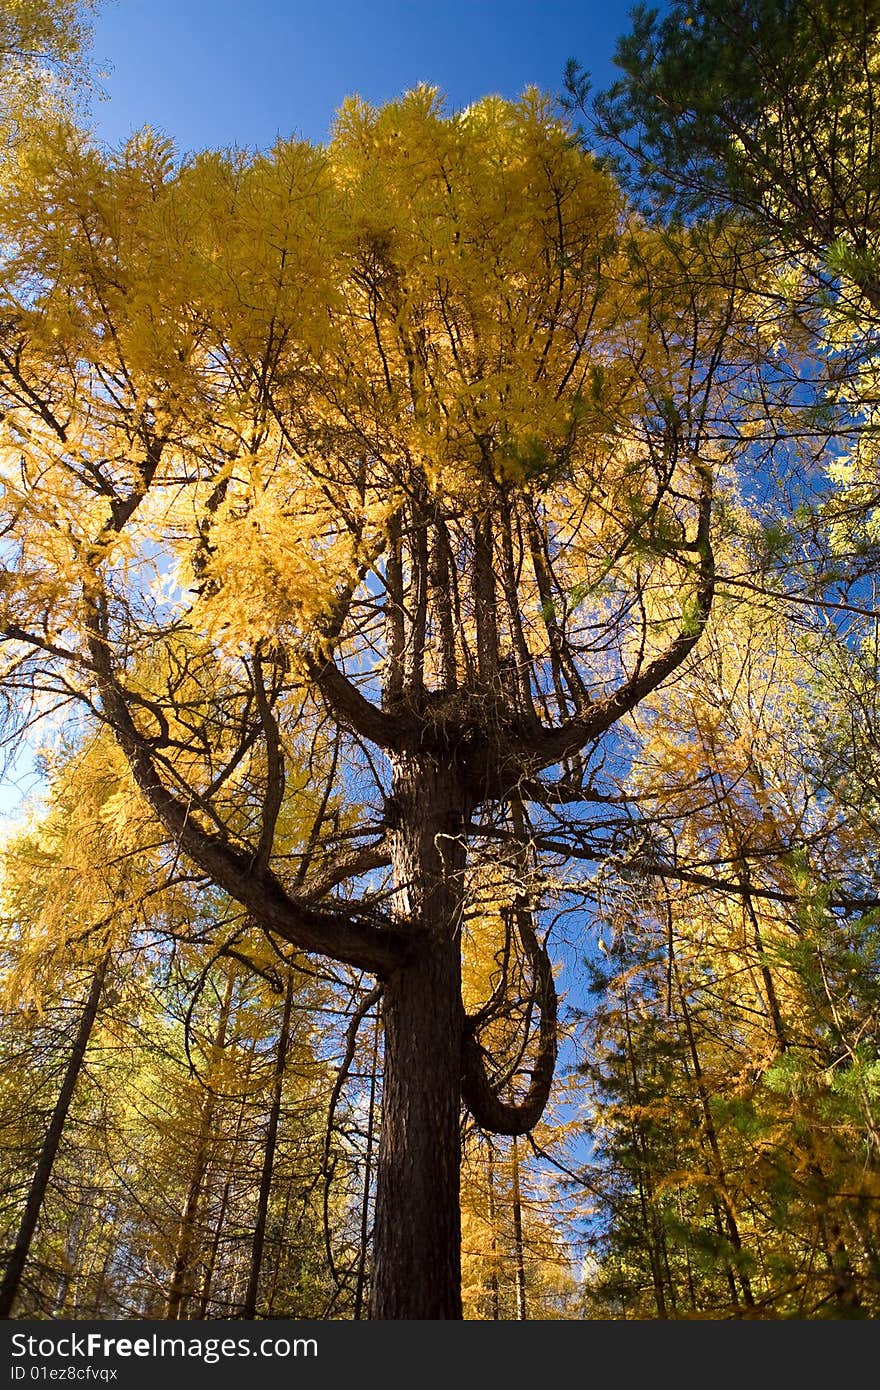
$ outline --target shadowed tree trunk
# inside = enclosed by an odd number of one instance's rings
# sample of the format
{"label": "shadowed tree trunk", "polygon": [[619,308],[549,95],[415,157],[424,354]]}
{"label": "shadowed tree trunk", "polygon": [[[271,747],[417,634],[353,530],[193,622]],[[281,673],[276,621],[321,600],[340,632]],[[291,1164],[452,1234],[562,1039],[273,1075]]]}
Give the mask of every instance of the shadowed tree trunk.
{"label": "shadowed tree trunk", "polygon": [[512,1141],[511,1161],[512,1165],[512,1191],[516,1302],[516,1320],[527,1320],[526,1286],[521,1192],[520,1185],[520,1165],[516,1135]]}
{"label": "shadowed tree trunk", "polygon": [[377,1071],[378,1067],[380,1015],[377,1011],[374,1023],[371,1057],[370,1080],[363,1182],[361,1205],[361,1223],[353,1317],[356,1321],[362,1318],[367,1278],[370,1200],[373,1172],[373,1151],[376,1110]]}
{"label": "shadowed tree trunk", "polygon": [[43,1205],[66,1121],[97,1014],[110,957],[108,952],[101,960],[95,972],[78,1027],[64,1077],[34,1173],[15,1243],[11,1252],[0,1291],[0,1317],[9,1319],[18,1294],[27,1259]]}
{"label": "shadowed tree trunk", "polygon": [[[176,1320],[181,1318],[184,1301],[189,1296],[197,1219],[210,1157],[210,1145],[217,1099],[213,1090],[207,1089],[203,1099],[189,1184],[178,1226],[172,1269],[172,1276],[166,1303],[165,1319]],[[233,992],[233,978],[230,974],[222,1001],[215,1039],[211,1050],[215,1064],[225,1045]],[[214,1070],[213,1065],[209,1070],[209,1084]]]}
{"label": "shadowed tree trunk", "polygon": [[382,1002],[385,1042],[385,1063],[376,1202],[375,1269],[370,1307],[372,1319],[457,1319],[462,1317],[461,1290],[459,1184],[461,1082],[464,1019],[460,991],[460,918],[464,863],[462,835],[465,813],[464,794],[454,774],[431,759],[400,758],[395,769],[394,804],[400,819],[393,836],[393,864],[399,914],[413,922],[419,939],[412,959],[387,977]]}
{"label": "shadowed tree trunk", "polygon": [[486,1142],[487,1152],[488,1216],[490,1232],[490,1247],[491,1269],[488,1285],[492,1320],[500,1320],[499,1284],[497,1262],[497,1248],[495,1186],[494,1143],[489,1136]]}
{"label": "shadowed tree trunk", "polygon": [[287,980],[282,1021],[278,1041],[270,1113],[266,1138],[257,1211],[252,1244],[248,1285],[240,1317],[249,1320],[255,1318],[270,1196],[283,1093],[285,1069],[290,1037],[290,1025],[295,981],[291,972]]}

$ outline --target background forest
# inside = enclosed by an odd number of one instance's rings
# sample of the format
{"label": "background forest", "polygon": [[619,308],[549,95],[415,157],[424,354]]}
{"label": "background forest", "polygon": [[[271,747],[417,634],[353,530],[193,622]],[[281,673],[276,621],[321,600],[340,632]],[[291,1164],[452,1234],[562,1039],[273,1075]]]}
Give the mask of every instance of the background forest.
{"label": "background forest", "polygon": [[676,0],[660,13],[637,8],[616,52],[620,81],[599,95],[573,60],[555,96],[491,97],[454,113],[426,86],[381,107],[348,101],[326,145],[281,140],[270,152],[206,151],[185,157],[148,128],[109,153],[88,134],[88,9],[70,0],[0,3],[0,694],[9,776],[33,752],[42,792],[4,837],[0,889],[0,1316],[22,1318],[813,1319],[880,1314],[880,358],[880,2],[865,0]]}

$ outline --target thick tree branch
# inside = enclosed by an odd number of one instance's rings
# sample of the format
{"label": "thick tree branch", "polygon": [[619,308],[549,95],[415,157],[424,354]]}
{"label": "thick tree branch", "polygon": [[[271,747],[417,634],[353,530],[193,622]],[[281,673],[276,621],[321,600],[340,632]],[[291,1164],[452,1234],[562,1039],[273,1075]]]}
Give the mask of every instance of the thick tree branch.
{"label": "thick tree branch", "polygon": [[386,751],[403,752],[413,741],[407,738],[403,721],[381,710],[364,697],[341,672],[330,658],[323,661],[314,660],[309,662],[309,673],[332,709],[339,721]]}
{"label": "thick tree branch", "polygon": [[391,862],[391,854],[389,844],[383,839],[377,843],[360,847],[341,857],[332,865],[307,876],[302,885],[302,898],[312,903],[317,902],[345,880],[381,868],[387,868]]}
{"label": "thick tree branch", "polygon": [[177,844],[219,887],[247,909],[263,929],[270,930],[303,951],[322,955],[383,976],[403,963],[408,953],[407,938],[398,926],[371,914],[369,919],[359,918],[355,909],[347,911],[315,907],[290,896],[273,873],[258,864],[256,854],[243,851],[215,833],[208,832],[162,781],[146,738],[136,728],[124,691],[113,671],[105,644],[93,626],[90,647],[104,712],[142,794]]}

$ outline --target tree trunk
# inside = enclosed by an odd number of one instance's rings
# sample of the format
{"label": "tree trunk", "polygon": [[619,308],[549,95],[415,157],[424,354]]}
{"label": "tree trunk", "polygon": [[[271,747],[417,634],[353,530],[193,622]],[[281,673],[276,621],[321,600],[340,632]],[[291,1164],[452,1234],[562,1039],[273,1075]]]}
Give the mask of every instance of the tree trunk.
{"label": "tree trunk", "polygon": [[374,1026],[370,1080],[363,1187],[362,1193],[360,1245],[359,1251],[353,1316],[356,1321],[362,1318],[367,1275],[368,1237],[370,1213],[369,1200],[373,1177],[373,1151],[375,1120],[380,1016],[377,1010]]}
{"label": "tree trunk", "polygon": [[397,761],[389,813],[393,832],[392,847],[397,913],[414,934],[411,960],[386,978],[383,991],[385,1058],[375,1224],[375,1268],[370,1309],[371,1319],[458,1319],[462,1317],[460,1231],[460,1125],[463,1017],[460,990],[460,926],[464,863],[462,830],[465,818],[465,799],[455,769],[427,758],[404,757]]}
{"label": "tree trunk", "polygon": [[512,1140],[512,1190],[515,1267],[516,1313],[517,1320],[527,1320],[526,1288],[522,1210],[519,1159],[517,1140],[515,1135]]}
{"label": "tree trunk", "polygon": [[205,1320],[210,1302],[220,1246],[225,1230],[226,1216],[229,1206],[234,1174],[247,1106],[247,1090],[253,1069],[256,1041],[251,1039],[245,1072],[241,1083],[243,1093],[240,1100],[236,1123],[227,1159],[227,1173],[222,1190],[220,1203],[211,1243],[205,1263],[201,1292],[195,1310],[195,1320]]}
{"label": "tree trunk", "polygon": [[245,1320],[255,1319],[276,1150],[283,1095],[286,1062],[290,1039],[290,1027],[294,990],[294,978],[291,972],[287,978],[283,1015],[277,1048],[271,1105],[264,1153],[258,1204],[251,1250],[251,1262],[247,1289],[240,1317]]}
{"label": "tree trunk", "polygon": [[491,1238],[491,1272],[488,1284],[490,1298],[491,1320],[500,1320],[500,1309],[497,1252],[496,1217],[494,1159],[494,1148],[492,1138],[487,1137],[488,1165],[488,1213]]}
{"label": "tree trunk", "polygon": [[0,1318],[9,1318],[16,1299],[30,1248],[40,1215],[65,1124],[98,1010],[110,957],[108,952],[101,960],[95,972],[88,997],[81,1017],[64,1077],[32,1180],[24,1212],[0,1290]]}
{"label": "tree trunk", "polygon": [[[743,1262],[744,1250],[734,1205],[730,1197],[729,1184],[711,1108],[710,1098],[705,1085],[703,1072],[689,1008],[677,966],[674,971],[676,986],[703,1117],[704,1132],[712,1158],[712,1164],[708,1166],[710,1176],[714,1179],[717,1196],[724,1210],[727,1237],[738,1258],[736,1271],[744,1302],[749,1308],[754,1307],[754,1299],[749,1276]],[[738,1299],[734,1298],[734,1306],[738,1308]]]}
{"label": "tree trunk", "polygon": [[636,1158],[636,1176],[640,1210],[643,1226],[643,1236],[647,1252],[658,1318],[666,1320],[669,1316],[667,1305],[667,1289],[674,1310],[674,1290],[669,1279],[664,1280],[664,1275],[668,1273],[668,1262],[665,1249],[665,1236],[657,1205],[651,1168],[650,1142],[646,1137],[642,1119],[643,1101],[630,1019],[629,993],[625,982],[623,994],[626,1052],[629,1069],[627,1079],[631,1084],[631,1099],[638,1108],[639,1117],[632,1120],[630,1125],[633,1151]]}
{"label": "tree trunk", "polygon": [[166,1320],[179,1320],[182,1316],[183,1304],[188,1295],[188,1288],[193,1262],[193,1246],[195,1238],[196,1221],[209,1159],[209,1148],[214,1112],[214,1096],[212,1092],[207,1092],[202,1104],[194,1161],[183,1209],[179,1221],[174,1253],[171,1283],[167,1298],[164,1316]]}
{"label": "tree trunk", "polygon": [[[207,1089],[203,1101],[191,1176],[178,1227],[171,1282],[164,1315],[166,1320],[182,1319],[183,1305],[189,1293],[189,1283],[194,1261],[193,1252],[197,1219],[210,1157],[211,1138],[216,1104],[216,1093],[211,1089]],[[218,1027],[212,1049],[212,1064],[209,1070],[209,1083],[213,1082],[216,1063],[224,1048],[232,1001],[233,978],[230,974],[221,1006]]]}

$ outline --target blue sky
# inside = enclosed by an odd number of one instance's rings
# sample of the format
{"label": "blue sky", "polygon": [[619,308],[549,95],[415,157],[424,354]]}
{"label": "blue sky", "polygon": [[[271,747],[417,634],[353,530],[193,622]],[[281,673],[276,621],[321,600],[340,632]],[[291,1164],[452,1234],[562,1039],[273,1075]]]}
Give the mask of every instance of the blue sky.
{"label": "blue sky", "polygon": [[595,86],[605,86],[614,76],[612,56],[617,38],[626,31],[633,0],[435,0],[431,3],[379,0],[361,4],[351,0],[257,0],[253,5],[227,0],[113,0],[101,8],[95,30],[94,57],[109,68],[103,84],[108,99],[94,104],[93,113],[100,136],[114,144],[147,122],[175,139],[182,152],[213,145],[266,148],[279,136],[297,136],[320,142],[327,138],[333,114],[345,97],[356,93],[372,103],[387,100],[424,81],[440,88],[454,109],[491,93],[515,98],[530,84],[558,94],[567,58],[574,55],[593,73]]}

